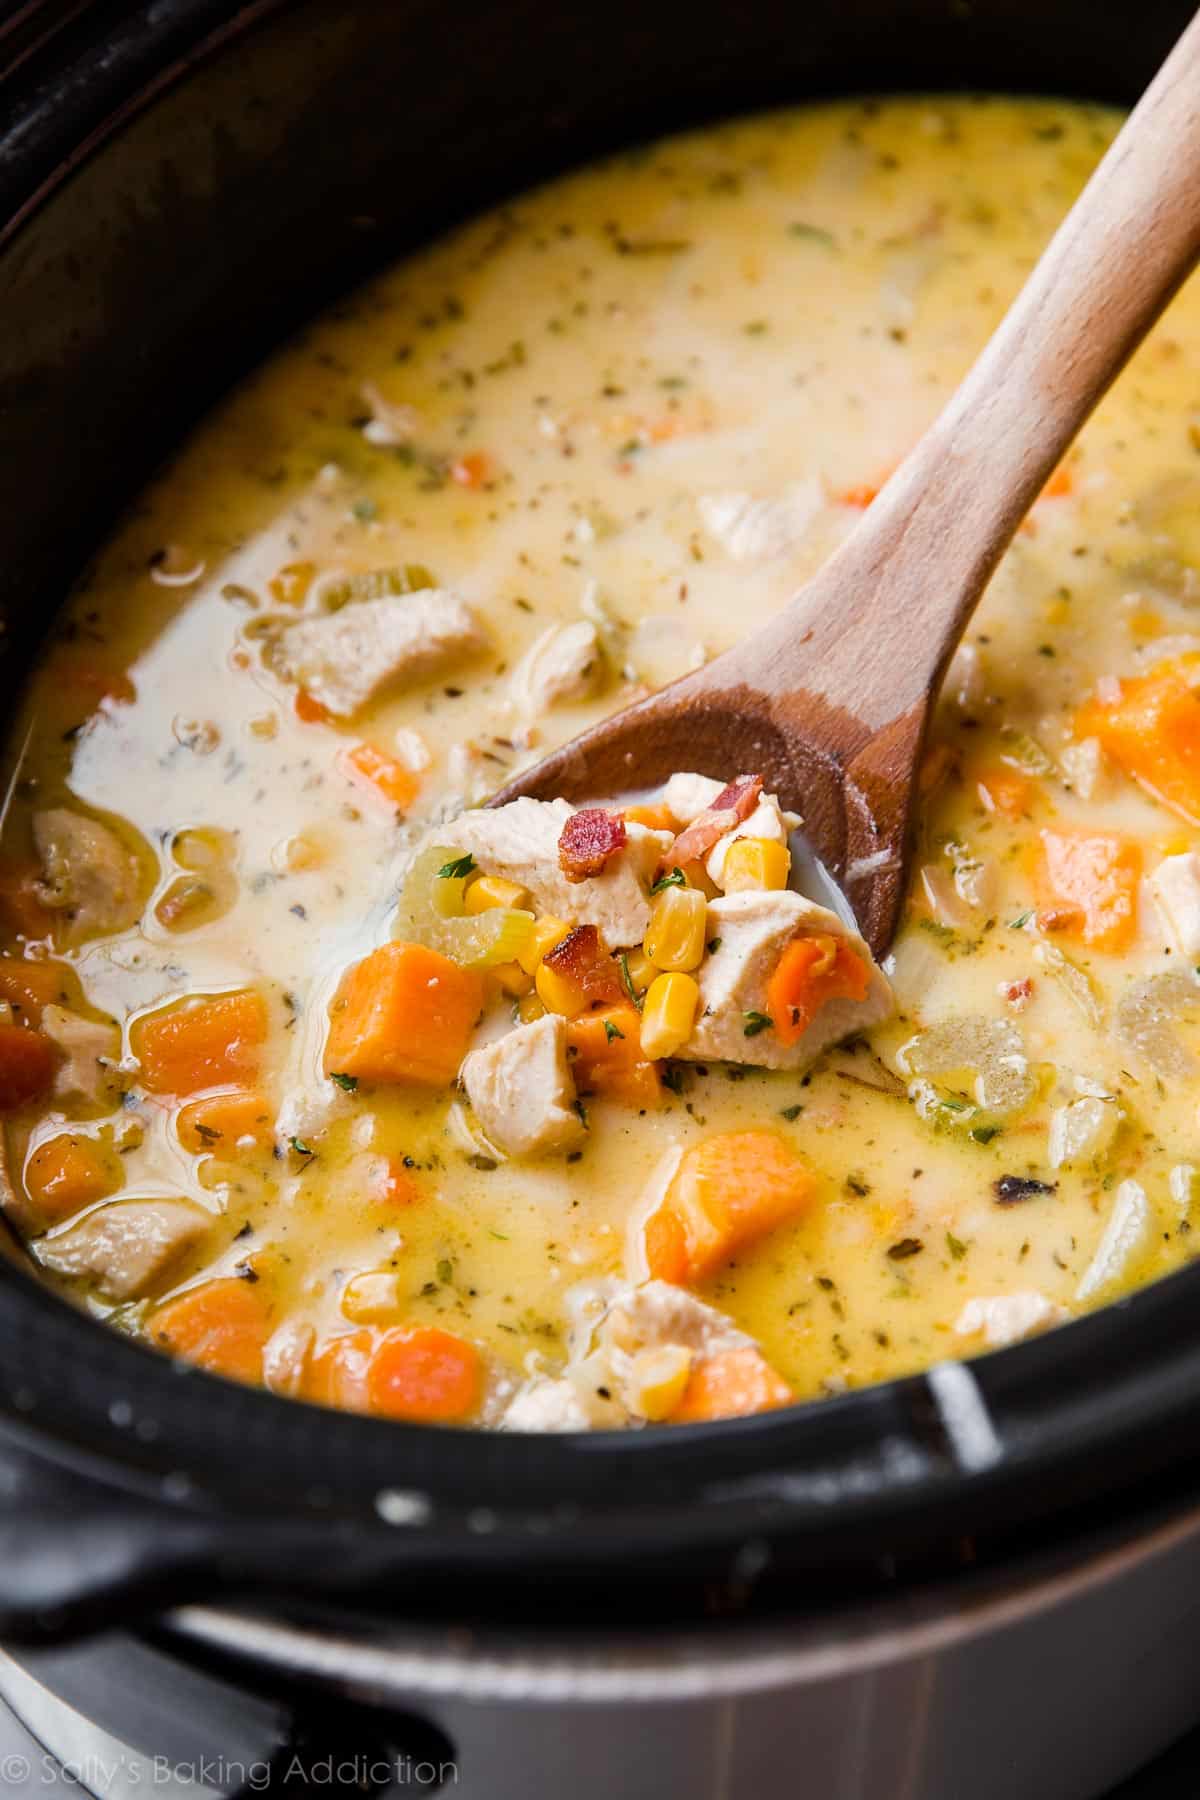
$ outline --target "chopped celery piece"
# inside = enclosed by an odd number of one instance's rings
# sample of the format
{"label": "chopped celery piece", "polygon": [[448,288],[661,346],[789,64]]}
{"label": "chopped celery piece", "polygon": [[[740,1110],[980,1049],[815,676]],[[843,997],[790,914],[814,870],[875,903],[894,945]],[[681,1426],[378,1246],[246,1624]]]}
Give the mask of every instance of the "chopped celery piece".
{"label": "chopped celery piece", "polygon": [[495,908],[471,917],[463,917],[465,889],[476,871],[445,876],[441,870],[468,862],[461,851],[447,845],[429,846],[415,858],[406,877],[397,907],[394,936],[433,948],[465,967],[482,968],[517,960],[529,951],[534,941],[534,914],[519,909]]}
{"label": "chopped celery piece", "polygon": [[533,945],[535,920],[533,913],[518,909],[494,908],[472,917],[448,922],[445,928],[453,943],[446,953],[463,966],[471,968],[484,968],[519,960]]}

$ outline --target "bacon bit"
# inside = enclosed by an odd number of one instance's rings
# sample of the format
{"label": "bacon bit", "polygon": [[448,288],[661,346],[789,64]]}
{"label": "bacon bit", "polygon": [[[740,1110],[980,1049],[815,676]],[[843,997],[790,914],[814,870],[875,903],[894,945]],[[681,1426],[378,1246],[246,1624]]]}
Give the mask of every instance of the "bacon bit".
{"label": "bacon bit", "polygon": [[395,759],[368,743],[361,743],[339,754],[338,763],[344,773],[361,785],[368,787],[400,811],[406,812],[415,800],[420,785],[417,779]]}
{"label": "bacon bit", "polygon": [[998,992],[1004,1001],[1017,1011],[1024,1011],[1034,991],[1034,984],[1032,978],[1024,978],[1020,980],[998,983]]}
{"label": "bacon bit", "polygon": [[1039,499],[1050,499],[1070,496],[1074,487],[1074,480],[1072,471],[1066,463],[1060,463],[1041,490]]}
{"label": "bacon bit", "polygon": [[751,815],[757,805],[763,786],[763,777],[759,775],[742,775],[726,786],[709,807],[696,818],[676,839],[659,863],[659,870],[682,866],[705,856],[722,836]]}
{"label": "bacon bit", "polygon": [[1080,928],[1082,921],[1081,909],[1067,905],[1040,908],[1035,917],[1036,927],[1044,933],[1052,933]]}
{"label": "bacon bit", "polygon": [[296,692],[293,702],[293,709],[296,716],[303,723],[326,722],[331,716],[329,709],[306,690],[302,688]]}
{"label": "bacon bit", "polygon": [[586,1006],[609,1005],[627,1000],[618,965],[606,951],[595,926],[587,924],[576,927],[543,959],[545,963],[557,976],[573,985]]}
{"label": "bacon bit", "polygon": [[624,847],[627,841],[625,821],[622,815],[602,808],[585,808],[573,814],[564,825],[558,844],[559,866],[569,882],[578,883],[600,874],[611,857]]}
{"label": "bacon bit", "polygon": [[471,490],[481,489],[495,480],[497,472],[493,460],[485,451],[470,452],[455,460],[450,469],[450,477],[456,484]]}

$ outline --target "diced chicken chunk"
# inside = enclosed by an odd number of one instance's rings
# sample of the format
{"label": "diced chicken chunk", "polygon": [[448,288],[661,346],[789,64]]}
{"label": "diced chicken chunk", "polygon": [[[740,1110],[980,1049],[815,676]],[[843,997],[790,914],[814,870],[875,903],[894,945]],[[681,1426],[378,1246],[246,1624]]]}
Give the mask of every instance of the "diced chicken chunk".
{"label": "diced chicken chunk", "polygon": [[426,841],[444,844],[471,855],[482,870],[516,882],[530,890],[536,909],[573,924],[594,924],[609,949],[617,950],[641,943],[651,916],[648,892],[659,860],[671,843],[671,835],[630,822],[625,846],[611,857],[599,875],[574,883],[568,881],[559,864],[558,842],[564,825],[575,810],[564,799],[546,803],[524,797],[501,807],[468,811],[434,831]]}
{"label": "diced chicken chunk", "polygon": [[662,792],[662,800],[672,815],[685,827],[711,806],[723,789],[724,783],[702,775],[688,772],[678,772],[670,777]]}
{"label": "diced chicken chunk", "polygon": [[89,1213],[81,1222],[31,1244],[33,1253],[41,1265],[61,1275],[93,1279],[104,1296],[122,1302],[147,1291],[211,1230],[212,1218],[202,1209],[183,1200],[149,1199],[111,1202]]}
{"label": "diced chicken chunk", "polygon": [[820,483],[813,479],[796,484],[775,497],[759,497],[736,491],[701,496],[696,504],[705,528],[735,561],[766,561],[788,554],[798,547],[825,501]]}
{"label": "diced chicken chunk", "polygon": [[[767,892],[747,891],[719,897],[708,905],[706,938],[717,943],[696,973],[701,997],[694,1030],[678,1056],[690,1060],[728,1060],[773,1068],[802,1069],[830,1044],[879,1022],[891,1012],[893,1003],[889,985],[874,963],[866,944],[832,912],[789,890]],[[781,1045],[770,1028],[746,1036],[747,1016],[766,1014],[768,981],[785,949],[794,938],[823,934],[848,943],[869,969],[869,986],[863,1001],[837,997],[827,1002],[793,1045]]]}
{"label": "diced chicken chunk", "polygon": [[586,619],[563,625],[552,626],[542,633],[521,659],[513,674],[510,686],[512,700],[520,712],[530,718],[538,716],[557,704],[582,701],[592,696],[600,686],[604,673],[604,657],[596,626]]}
{"label": "diced chicken chunk", "polygon": [[33,836],[43,870],[43,896],[47,905],[63,916],[55,934],[65,943],[73,946],[92,936],[123,931],[137,920],[142,910],[141,877],[137,859],[113,830],[99,821],[67,808],[53,808],[33,815]]}
{"label": "diced chicken chunk", "polygon": [[510,1156],[529,1157],[565,1151],[577,1144],[586,1129],[576,1108],[576,1087],[568,1064],[566,1019],[552,1013],[532,1023],[521,1025],[489,1045],[471,1052],[462,1063],[461,1080],[487,1140]]}
{"label": "diced chicken chunk", "polygon": [[334,612],[300,620],[281,631],[270,656],[276,673],[304,688],[317,701],[338,717],[350,717],[383,690],[403,680],[423,677],[451,659],[478,650],[486,640],[472,609],[458,595],[441,589],[424,589],[413,593],[353,602]]}
{"label": "diced chicken chunk", "polygon": [[1123,1114],[1120,1107],[1113,1101],[1092,1095],[1085,1095],[1055,1110],[1051,1117],[1049,1136],[1049,1160],[1053,1168],[1069,1167],[1098,1158],[1110,1148],[1120,1126]]}
{"label": "diced chicken chunk", "polygon": [[71,1110],[83,1107],[109,1110],[115,1104],[121,1088],[121,1076],[117,1065],[120,1055],[120,1031],[116,1025],[86,1019],[68,1009],[52,1003],[44,1007],[41,1027],[63,1054],[56,1072],[53,1091],[57,1101]]}
{"label": "diced chicken chunk", "polygon": [[764,794],[748,817],[718,839],[706,859],[705,868],[710,879],[719,887],[723,887],[725,859],[732,844],[738,839],[747,838],[763,839],[786,844],[791,830],[800,823],[797,815],[782,812],[777,796]]}
{"label": "diced chicken chunk", "polygon": [[955,1332],[964,1336],[981,1335],[989,1348],[999,1348],[1026,1338],[1068,1318],[1066,1310],[1037,1291],[1019,1291],[1008,1295],[974,1298],[965,1304],[955,1324]]}
{"label": "diced chicken chunk", "polygon": [[1192,962],[1200,955],[1200,855],[1193,851],[1166,857],[1149,878],[1149,885],[1173,949]]}
{"label": "diced chicken chunk", "polygon": [[605,1385],[604,1372],[581,1365],[561,1377],[537,1376],[518,1392],[506,1409],[500,1422],[502,1430],[531,1432],[562,1432],[620,1426],[628,1423],[628,1416],[608,1391],[599,1392]]}
{"label": "diced chicken chunk", "polygon": [[750,1344],[752,1340],[717,1309],[702,1302],[684,1288],[656,1279],[622,1288],[613,1295],[596,1333],[597,1340],[609,1349],[631,1354],[646,1348],[679,1345],[701,1357]]}

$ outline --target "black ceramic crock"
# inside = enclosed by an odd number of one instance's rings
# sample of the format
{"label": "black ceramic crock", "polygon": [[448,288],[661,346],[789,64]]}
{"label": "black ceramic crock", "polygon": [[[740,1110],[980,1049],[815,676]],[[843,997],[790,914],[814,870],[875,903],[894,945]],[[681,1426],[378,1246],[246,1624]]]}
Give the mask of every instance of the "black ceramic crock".
{"label": "black ceramic crock", "polygon": [[[1191,12],[1181,0],[740,0],[560,0],[264,0],[242,7],[216,0],[27,5],[0,27],[0,685],[14,695],[67,588],[120,508],[181,431],[286,331],[378,264],[470,213],[606,149],[732,112],[838,92],[993,89],[1131,101]],[[977,1362],[963,1385],[921,1376],[753,1420],[628,1434],[537,1438],[409,1427],[310,1408],[176,1366],[75,1311],[41,1287],[16,1255],[0,1263],[0,1634],[34,1641],[152,1612],[191,1595],[262,1594],[282,1603],[436,1616],[448,1602],[497,1620],[552,1614],[695,1616],[715,1598],[750,1610],[814,1605],[1091,1527],[1106,1514],[1164,1508],[1200,1487],[1200,1268],[1189,1268],[1111,1309]]]}

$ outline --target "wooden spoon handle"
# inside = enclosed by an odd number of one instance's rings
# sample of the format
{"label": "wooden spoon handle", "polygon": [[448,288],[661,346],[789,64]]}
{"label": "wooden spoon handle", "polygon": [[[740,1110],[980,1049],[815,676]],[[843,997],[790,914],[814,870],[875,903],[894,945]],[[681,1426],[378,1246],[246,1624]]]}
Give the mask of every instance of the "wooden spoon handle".
{"label": "wooden spoon handle", "polygon": [[[1200,257],[1200,18],[1196,14],[1059,229],[998,330],[950,402],[865,515],[863,522],[797,604],[801,623],[820,643],[819,690],[874,729],[905,714],[939,679],[983,588],[1025,514],[1086,418]],[[838,621],[820,615],[821,591],[844,593]]]}

